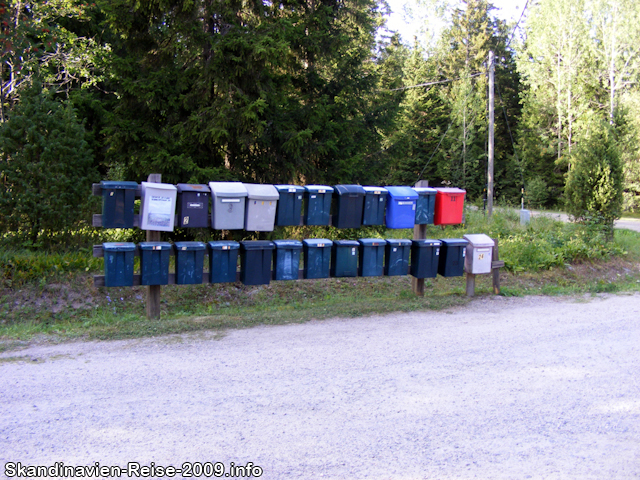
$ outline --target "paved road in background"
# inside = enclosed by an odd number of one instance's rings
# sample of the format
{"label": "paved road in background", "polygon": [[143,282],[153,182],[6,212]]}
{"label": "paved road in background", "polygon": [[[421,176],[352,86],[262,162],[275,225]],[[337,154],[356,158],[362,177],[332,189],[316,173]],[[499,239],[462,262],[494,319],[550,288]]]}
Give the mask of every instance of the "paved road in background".
{"label": "paved road in background", "polygon": [[0,467],[11,461],[31,465],[125,465],[129,462],[180,467],[183,462],[221,462],[216,468],[252,463],[261,467],[265,479],[369,479],[392,480],[443,479],[640,479],[640,294],[612,296],[569,298],[531,297],[519,298],[487,297],[475,299],[467,306],[441,312],[419,312],[237,330],[221,334],[213,332],[130,341],[76,343],[36,347],[0,354]]}

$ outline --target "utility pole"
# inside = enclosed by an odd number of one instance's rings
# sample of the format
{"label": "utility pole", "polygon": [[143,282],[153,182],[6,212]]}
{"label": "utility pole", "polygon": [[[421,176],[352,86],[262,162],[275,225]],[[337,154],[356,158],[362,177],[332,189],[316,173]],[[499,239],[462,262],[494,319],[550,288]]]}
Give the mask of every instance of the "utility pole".
{"label": "utility pole", "polygon": [[488,71],[489,83],[489,121],[488,144],[488,167],[487,180],[488,184],[487,189],[487,213],[489,219],[492,215],[494,191],[494,106],[494,74],[495,70],[494,61],[494,55],[493,51],[489,51],[489,67]]}

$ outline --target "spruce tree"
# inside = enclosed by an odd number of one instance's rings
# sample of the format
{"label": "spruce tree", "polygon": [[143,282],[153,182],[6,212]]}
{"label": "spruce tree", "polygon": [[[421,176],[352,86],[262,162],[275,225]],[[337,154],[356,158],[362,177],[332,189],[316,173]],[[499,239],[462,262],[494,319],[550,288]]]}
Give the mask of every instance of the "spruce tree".
{"label": "spruce tree", "polygon": [[24,91],[20,101],[7,121],[0,125],[0,175],[2,179],[0,186],[0,232],[16,231],[27,235],[34,244],[49,232],[68,229],[81,219],[89,216],[86,207],[91,194],[91,182],[96,180],[91,151],[85,139],[85,131],[74,110],[69,104],[56,101],[50,92],[42,89],[41,84],[35,82],[33,86]]}
{"label": "spruce tree", "polygon": [[609,238],[613,237],[613,222],[621,216],[622,202],[623,176],[621,162],[614,129],[605,122],[601,121],[590,124],[586,129],[582,137],[577,143],[571,156],[571,168],[568,174],[565,190],[566,204],[567,210],[578,221],[599,224],[604,227]]}

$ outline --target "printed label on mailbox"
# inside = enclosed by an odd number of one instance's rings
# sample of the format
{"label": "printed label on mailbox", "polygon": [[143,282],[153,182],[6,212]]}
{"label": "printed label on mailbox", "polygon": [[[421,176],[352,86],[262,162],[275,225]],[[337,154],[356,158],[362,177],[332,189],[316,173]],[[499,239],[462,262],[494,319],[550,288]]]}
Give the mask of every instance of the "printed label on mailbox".
{"label": "printed label on mailbox", "polygon": [[435,255],[438,256],[439,256],[439,254],[440,248],[436,248]]}
{"label": "printed label on mailbox", "polygon": [[354,248],[356,247],[352,248],[352,255],[356,255],[356,248]]}
{"label": "printed label on mailbox", "polygon": [[326,190],[325,189],[321,189],[317,192],[322,194],[326,193]]}
{"label": "printed label on mailbox", "polygon": [[291,188],[287,191],[290,193],[295,193],[296,191],[296,189],[295,188]]}
{"label": "printed label on mailbox", "polygon": [[415,204],[411,201],[400,201],[399,200],[398,205],[412,205]]}
{"label": "printed label on mailbox", "polygon": [[466,250],[463,249],[462,252],[462,257],[465,258]]}
{"label": "printed label on mailbox", "polygon": [[241,200],[237,198],[224,198],[220,200],[222,201],[220,202],[225,203],[240,203]]}
{"label": "printed label on mailbox", "polygon": [[200,209],[204,208],[204,203],[202,202],[187,202],[187,208],[190,209]]}
{"label": "printed label on mailbox", "polygon": [[311,200],[312,199],[315,199],[316,197],[316,195],[310,195]]}

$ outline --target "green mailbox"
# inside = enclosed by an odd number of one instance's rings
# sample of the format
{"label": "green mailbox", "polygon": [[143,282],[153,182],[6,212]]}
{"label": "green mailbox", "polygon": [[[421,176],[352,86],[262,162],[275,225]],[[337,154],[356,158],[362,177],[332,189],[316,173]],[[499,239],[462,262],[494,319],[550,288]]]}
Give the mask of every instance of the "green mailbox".
{"label": "green mailbox", "polygon": [[305,239],[303,242],[304,264],[303,270],[305,279],[329,278],[330,270],[331,250],[333,242],[327,239]]}
{"label": "green mailbox", "polygon": [[333,249],[331,261],[331,276],[336,277],[354,277],[358,275],[358,260],[359,242],[354,240],[336,240],[333,245]]}
{"label": "green mailbox", "polygon": [[206,248],[206,244],[202,242],[188,241],[183,242],[177,242],[174,244],[175,254],[175,268],[176,272],[175,279],[175,284],[201,284],[203,280],[204,256]]}
{"label": "green mailbox", "polygon": [[367,238],[359,240],[359,263],[358,274],[363,277],[370,276],[382,276],[384,269],[384,255],[387,242],[383,239],[375,239]]}
{"label": "green mailbox", "polygon": [[231,283],[236,281],[237,273],[238,258],[240,243],[233,241],[211,241],[207,243],[209,258],[209,277],[210,283]]}
{"label": "green mailbox", "polygon": [[170,255],[172,248],[171,243],[165,242],[143,242],[139,244],[140,254],[141,285],[167,285],[169,278],[169,271]]}
{"label": "green mailbox", "polygon": [[275,247],[273,255],[275,275],[274,280],[298,280],[299,272],[300,257],[302,249],[302,242],[295,240],[274,240]]}
{"label": "green mailbox", "polygon": [[138,185],[136,182],[124,181],[101,181],[102,195],[102,228],[134,228],[134,207],[135,195]]}
{"label": "green mailbox", "polygon": [[385,247],[385,261],[384,274],[388,276],[403,276],[408,274],[409,270],[409,261],[412,243],[411,240],[405,239],[387,239],[387,243]]}
{"label": "green mailbox", "polygon": [[124,242],[108,242],[103,244],[105,283],[105,287],[133,286],[135,245],[134,243]]}
{"label": "green mailbox", "polygon": [[411,248],[411,267],[410,274],[416,278],[435,278],[438,272],[438,267],[440,255],[441,241],[437,240],[428,239],[424,240],[413,240]]}
{"label": "green mailbox", "polygon": [[277,205],[275,224],[277,226],[296,226],[300,224],[305,187],[294,185],[274,185],[279,194],[279,199]]}
{"label": "green mailbox", "polygon": [[270,283],[271,277],[272,252],[275,247],[274,243],[270,241],[244,241],[240,242],[241,276],[241,281],[246,285],[265,285]]}
{"label": "green mailbox", "polygon": [[418,195],[416,206],[415,221],[415,225],[428,224],[434,224],[434,213],[437,190],[435,188],[421,187],[414,187],[413,189]]}
{"label": "green mailbox", "polygon": [[329,225],[330,221],[330,215],[332,195],[334,190],[333,187],[322,185],[308,185],[305,187],[306,193],[305,195],[304,220],[305,225]]}

